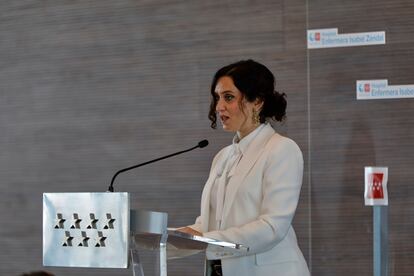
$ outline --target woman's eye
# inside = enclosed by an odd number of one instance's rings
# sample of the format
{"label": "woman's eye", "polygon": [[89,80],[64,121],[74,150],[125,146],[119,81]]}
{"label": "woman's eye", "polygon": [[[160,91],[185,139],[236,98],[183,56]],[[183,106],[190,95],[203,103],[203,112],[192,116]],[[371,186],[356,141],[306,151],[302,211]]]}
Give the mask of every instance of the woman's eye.
{"label": "woman's eye", "polygon": [[226,101],[229,101],[233,99],[235,97],[232,95],[225,95],[224,97]]}

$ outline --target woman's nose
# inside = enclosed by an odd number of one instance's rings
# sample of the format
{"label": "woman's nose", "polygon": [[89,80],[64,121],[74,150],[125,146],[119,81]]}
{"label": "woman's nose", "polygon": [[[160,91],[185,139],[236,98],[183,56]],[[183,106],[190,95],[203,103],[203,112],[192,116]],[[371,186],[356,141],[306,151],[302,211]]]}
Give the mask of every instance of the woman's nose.
{"label": "woman's nose", "polygon": [[216,104],[216,111],[223,111],[225,108],[224,102],[220,99],[219,99]]}

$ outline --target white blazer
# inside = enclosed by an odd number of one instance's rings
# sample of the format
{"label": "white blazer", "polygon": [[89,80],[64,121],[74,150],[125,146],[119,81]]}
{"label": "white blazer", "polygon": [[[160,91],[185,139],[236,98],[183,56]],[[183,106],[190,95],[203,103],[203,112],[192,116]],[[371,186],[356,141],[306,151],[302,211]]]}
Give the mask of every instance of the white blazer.
{"label": "white blazer", "polygon": [[207,259],[222,259],[223,276],[307,276],[309,273],[306,262],[298,246],[295,233],[291,224],[297,205],[301,189],[303,172],[303,159],[301,151],[295,142],[276,133],[270,125],[266,124],[263,128],[249,145],[228,184],[223,210],[223,218],[220,230],[208,232],[210,200],[211,189],[227,157],[230,146],[223,149],[216,155],[213,161],[209,177],[203,190],[201,204],[201,214],[190,227],[200,232],[205,236],[210,238],[242,244],[248,246],[249,250],[245,256],[237,257],[226,257],[219,253],[207,254]]}

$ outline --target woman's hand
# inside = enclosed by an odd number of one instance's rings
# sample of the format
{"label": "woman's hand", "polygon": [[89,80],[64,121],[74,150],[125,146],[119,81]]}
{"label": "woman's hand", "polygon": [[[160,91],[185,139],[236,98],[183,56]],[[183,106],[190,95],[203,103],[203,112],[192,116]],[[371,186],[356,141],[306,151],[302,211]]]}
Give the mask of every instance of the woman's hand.
{"label": "woman's hand", "polygon": [[182,227],[175,230],[181,232],[196,236],[202,236],[204,235],[200,232],[193,229],[189,227]]}

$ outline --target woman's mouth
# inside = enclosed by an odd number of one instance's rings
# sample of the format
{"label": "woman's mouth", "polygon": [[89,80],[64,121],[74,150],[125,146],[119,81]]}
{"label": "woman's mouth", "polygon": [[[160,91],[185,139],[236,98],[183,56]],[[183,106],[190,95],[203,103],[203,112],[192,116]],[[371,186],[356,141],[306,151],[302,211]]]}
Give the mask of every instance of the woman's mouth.
{"label": "woman's mouth", "polygon": [[220,115],[220,119],[223,124],[227,123],[226,122],[229,118],[229,117],[224,115]]}

